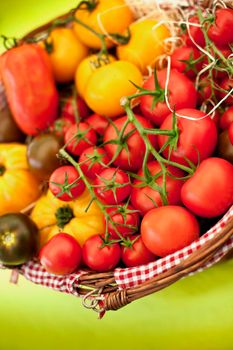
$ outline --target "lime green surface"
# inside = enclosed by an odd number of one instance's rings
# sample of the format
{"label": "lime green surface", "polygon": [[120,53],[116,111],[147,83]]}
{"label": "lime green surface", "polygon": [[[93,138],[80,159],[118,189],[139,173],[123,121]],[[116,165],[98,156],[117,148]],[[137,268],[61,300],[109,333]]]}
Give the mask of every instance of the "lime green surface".
{"label": "lime green surface", "polygon": [[[9,271],[0,271],[0,350],[33,350],[88,349],[102,350],[109,349],[186,350],[233,350],[233,261],[227,261],[204,272],[183,280],[165,290],[136,302],[117,312],[108,313],[102,321],[98,321],[95,313],[83,308],[79,299],[68,295],[64,295],[30,283],[21,277],[18,285],[9,284]],[[37,26],[75,6],[76,1],[55,0],[39,1],[0,0],[0,34],[19,37],[31,29]]]}

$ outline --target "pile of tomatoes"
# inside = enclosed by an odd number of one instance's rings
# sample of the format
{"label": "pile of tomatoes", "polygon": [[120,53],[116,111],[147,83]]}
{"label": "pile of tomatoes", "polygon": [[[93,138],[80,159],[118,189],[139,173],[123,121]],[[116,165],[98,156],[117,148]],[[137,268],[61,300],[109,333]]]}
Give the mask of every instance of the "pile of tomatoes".
{"label": "pile of tomatoes", "polygon": [[[52,23],[43,40],[34,38],[34,43],[26,42],[7,51],[0,59],[0,74],[10,108],[4,107],[4,127],[0,133],[0,139],[3,144],[0,148],[0,187],[8,181],[9,191],[1,196],[2,206],[0,221],[0,260],[7,266],[21,264],[34,257],[51,273],[64,275],[74,272],[81,264],[98,272],[113,270],[117,265],[129,267],[142,265],[173,253],[197,240],[206,228],[201,227],[203,220],[210,226],[220,218],[233,204],[233,73],[232,56],[233,34],[233,9],[219,8],[210,16],[209,12],[199,12],[192,14],[186,23],[177,28],[177,42],[171,51],[170,45],[176,41],[165,22],[147,18],[136,21],[129,7],[121,0],[90,0],[81,2],[77,9],[65,18]],[[23,201],[13,199],[20,182],[9,180],[7,176],[17,177],[12,161],[7,162],[8,156],[17,159],[18,147],[25,147],[20,153],[24,160],[17,163],[17,169],[23,168],[27,173],[27,178],[21,178],[23,191],[17,194],[23,197],[30,174],[30,195]],[[29,217],[18,213],[33,202]]]}

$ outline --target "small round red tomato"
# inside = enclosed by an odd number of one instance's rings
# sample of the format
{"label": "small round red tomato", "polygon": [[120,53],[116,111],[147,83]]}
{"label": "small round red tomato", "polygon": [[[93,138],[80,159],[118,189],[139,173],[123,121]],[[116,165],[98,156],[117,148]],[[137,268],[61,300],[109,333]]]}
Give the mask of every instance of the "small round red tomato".
{"label": "small round red tomato", "polygon": [[100,272],[109,271],[113,269],[119,263],[121,255],[121,249],[119,243],[105,243],[103,238],[99,235],[95,235],[86,240],[83,247],[82,252],[83,263],[91,269]]}
{"label": "small round red tomato", "polygon": [[63,117],[69,120],[73,123],[75,124],[77,116],[80,120],[81,119],[85,118],[90,115],[90,110],[83,99],[79,96],[78,95],[75,101],[75,98],[71,96],[72,97],[69,97],[63,108],[61,113]]}
{"label": "small round red tomato", "polygon": [[[163,179],[162,174],[154,180],[148,179],[149,183],[143,186],[142,181],[138,179],[134,181],[132,190],[131,195],[131,203],[135,209],[136,209],[141,213],[139,214],[145,215],[148,211],[152,209],[156,206],[163,206],[163,201],[157,187],[158,186],[162,188]],[[182,184],[183,186],[183,180],[179,180],[172,177],[176,177],[180,178],[184,176],[183,172],[177,168],[170,166],[167,167],[168,174],[166,178],[166,184],[167,200],[170,205],[176,205],[181,203],[180,195]],[[161,171],[161,165],[156,161],[150,161],[147,165],[149,171],[152,176],[158,175]],[[143,172],[141,169],[138,173],[138,176],[143,177]],[[168,175],[171,174],[171,176]]]}
{"label": "small round red tomato", "polygon": [[64,136],[66,132],[72,124],[72,122],[68,119],[63,117],[58,119],[51,125],[50,130],[52,132],[58,137],[64,137]]}
{"label": "small round red tomato", "polygon": [[136,210],[131,206],[126,204],[123,204],[116,207],[108,208],[107,211],[110,216],[110,221],[109,219],[106,223],[108,232],[111,236],[111,238],[115,239],[119,239],[121,237],[126,237],[135,233],[138,229],[139,224],[140,220],[138,211]]}
{"label": "small round red tomato", "polygon": [[233,144],[233,122],[232,122],[229,127],[228,130],[229,138],[231,142],[232,146]]}
{"label": "small round red tomato", "polygon": [[63,166],[58,168],[52,173],[52,174],[49,180],[49,186],[50,190],[53,194],[55,196],[60,200],[63,201],[71,201],[75,199],[81,195],[84,191],[85,189],[85,185],[78,172],[75,167],[71,166]]}
{"label": "small round red tomato", "polygon": [[141,226],[141,233],[143,242],[147,248],[150,251],[157,256],[164,257],[177,251],[187,246],[199,237],[200,230],[198,222],[194,215],[184,208],[179,206],[166,206],[153,209],[144,216]]}
{"label": "small round red tomato", "polygon": [[197,169],[194,175],[189,179],[186,182],[183,186],[181,192],[181,198],[184,205],[195,214],[201,217],[205,217],[209,218],[221,215],[233,204],[233,165],[224,159],[212,157],[214,158],[209,158],[203,161]]}
{"label": "small round red tomato", "polygon": [[78,267],[80,265],[82,252],[80,245],[78,243],[73,237],[66,233],[59,233],[52,237],[41,250],[39,254],[39,258],[40,262],[45,268],[49,273],[60,275],[66,275],[74,272]]}
{"label": "small round red tomato", "polygon": [[[177,121],[179,132],[179,138],[176,150],[173,149],[170,156],[170,160],[174,161],[178,163],[187,165],[189,163],[184,159],[186,158],[195,164],[197,164],[200,158],[201,162],[202,160],[211,156],[215,149],[217,142],[217,129],[215,124],[210,117],[205,117],[205,113],[201,111],[194,109],[183,109],[177,111]],[[165,120],[161,126],[161,129],[171,130],[173,117],[171,113]],[[168,138],[167,136],[159,135],[158,137],[158,141],[160,148],[167,142]],[[169,148],[167,147],[163,150],[163,154],[167,159],[169,156]],[[193,118],[193,120],[187,119],[186,117]],[[179,115],[184,116],[184,117],[180,117]]]}
{"label": "small round red tomato", "polygon": [[[165,98],[165,87],[167,76],[167,69],[162,69],[164,70],[157,71],[157,75],[158,81],[160,87],[159,89],[155,87],[155,80],[153,75],[144,83],[143,88],[153,91],[156,90],[157,96],[153,96],[147,95],[141,96],[140,101],[140,105],[142,113],[145,117],[150,119],[156,125],[160,126],[164,120],[171,112],[166,103]],[[168,97],[169,103],[171,108],[177,110],[183,108],[195,108],[197,101],[197,93],[194,86],[193,82],[187,77],[175,69],[171,69],[169,78],[168,89]]]}
{"label": "small round red tomato", "polygon": [[156,256],[148,250],[142,240],[141,236],[139,235],[135,235],[128,238],[129,245],[123,246],[125,245],[122,245],[121,250],[121,258],[124,263],[127,267],[131,267],[138,266],[150,263],[151,262],[156,260]]}
{"label": "small round red tomato", "polygon": [[200,59],[201,55],[201,53],[196,49],[193,47],[183,46],[176,49],[175,50],[171,56],[171,67],[178,70],[179,72],[184,73],[190,78],[194,78],[201,69],[202,68],[203,60]]}
{"label": "small round red tomato", "polygon": [[216,10],[215,15],[215,21],[210,27],[208,31],[208,35],[211,40],[218,46],[227,46],[233,43],[233,30],[232,32],[233,24],[233,9],[221,8]]}
{"label": "small round red tomato", "polygon": [[[126,115],[117,119],[111,124],[108,127],[104,135],[104,146],[110,158],[114,160],[113,164],[119,167],[124,170],[137,171],[141,168],[146,150],[144,141],[135,127],[132,123],[128,123],[118,144],[111,142],[115,140],[119,139],[119,135],[124,126],[128,119]],[[140,116],[136,115],[137,119],[144,128],[152,128],[152,124],[144,118]],[[156,148],[157,146],[157,138],[155,135],[151,135],[148,137],[153,147]],[[121,148],[119,154],[115,157],[118,151],[119,146]]]}
{"label": "small round red tomato", "polygon": [[75,155],[79,155],[86,149],[91,146],[95,145],[97,141],[97,137],[95,131],[86,123],[82,122],[78,124],[79,125],[74,124],[68,129],[65,135],[65,140],[66,148],[71,154]]}
{"label": "small round red tomato", "polygon": [[[192,16],[194,17],[189,18],[189,24],[190,34],[189,34],[187,29],[186,44],[189,46],[194,46],[195,48],[195,44],[193,42],[194,41],[197,44],[202,47],[204,47],[206,42],[205,43],[205,38],[202,30],[200,24],[199,20],[197,16]],[[192,42],[191,38],[192,38],[193,40]],[[190,39],[190,35],[191,37]]]}
{"label": "small round red tomato", "polygon": [[224,113],[222,114],[219,125],[222,130],[228,129],[230,125],[233,121],[233,106],[230,106],[230,107],[226,109]]}
{"label": "small round red tomato", "polygon": [[209,77],[204,77],[199,83],[198,87],[197,100],[197,104],[200,105],[211,97],[212,93],[211,84],[208,78]]}
{"label": "small round red tomato", "polygon": [[109,119],[98,114],[91,114],[87,119],[86,117],[85,122],[89,124],[95,131],[98,134],[102,136],[104,133],[109,124]]}
{"label": "small round red tomato", "polygon": [[106,151],[102,148],[92,146],[84,150],[80,156],[79,160],[80,166],[84,174],[91,179],[95,179],[98,174],[103,170],[106,168],[110,161],[109,157],[107,155]]}
{"label": "small round red tomato", "polygon": [[113,205],[121,203],[125,199],[130,195],[131,189],[131,185],[129,176],[126,173],[119,169],[113,168],[109,168],[102,171],[97,177],[94,181],[94,190],[96,195],[100,200],[109,205]]}
{"label": "small round red tomato", "polygon": [[[223,91],[219,91],[219,98],[222,99],[233,89],[233,78],[226,77],[226,78],[221,81],[220,86],[221,89],[225,90],[225,92]],[[228,105],[233,105],[233,94],[231,91],[231,93],[224,101],[225,104]]]}

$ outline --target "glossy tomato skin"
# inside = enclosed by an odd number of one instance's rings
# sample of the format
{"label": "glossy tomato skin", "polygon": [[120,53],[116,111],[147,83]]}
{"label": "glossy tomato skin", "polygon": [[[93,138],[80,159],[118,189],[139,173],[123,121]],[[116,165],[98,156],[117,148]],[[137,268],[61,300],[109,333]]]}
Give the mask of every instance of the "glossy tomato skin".
{"label": "glossy tomato skin", "polygon": [[63,117],[69,120],[73,123],[77,122],[76,121],[75,110],[75,108],[77,108],[77,112],[79,119],[84,119],[90,115],[90,111],[84,100],[79,96],[77,96],[76,100],[76,102],[72,96],[70,97],[69,97],[63,108],[61,113]]}
{"label": "glossy tomato skin", "polygon": [[[201,28],[199,26],[195,26],[196,23],[198,25],[200,24],[199,20],[197,16],[192,16],[194,17],[189,18],[189,22],[194,24],[189,26],[190,30],[190,34],[195,43],[202,47],[206,46],[205,45],[205,38]],[[191,39],[187,30],[186,43],[189,46],[194,46],[195,48],[195,45]]]}
{"label": "glossy tomato skin", "polygon": [[201,54],[198,50],[193,47],[184,46],[176,48],[171,56],[171,68],[176,69],[180,72],[185,74],[186,75],[190,78],[194,78],[198,71],[200,71],[203,63],[201,61],[195,64],[191,67],[190,67],[188,63],[183,61],[191,61],[200,59]]}
{"label": "glossy tomato skin", "polygon": [[[113,163],[114,165],[119,167],[124,170],[136,171],[140,169],[142,165],[145,153],[145,143],[136,129],[125,142],[127,144],[127,148],[123,148]],[[117,150],[118,146],[117,144],[112,144],[111,141],[118,138],[118,134],[119,134],[124,125],[127,120],[127,116],[123,116],[113,121],[114,125],[110,124],[105,132],[104,137],[105,148],[111,160],[113,158]],[[152,128],[152,124],[144,118],[136,114],[137,119],[144,128]],[[153,147],[157,149],[157,139],[156,135],[150,135],[149,139]],[[129,123],[126,128],[123,136],[125,136],[135,128],[133,124]],[[110,142],[109,144],[106,142]]]}
{"label": "glossy tomato skin", "polygon": [[[133,184],[131,195],[131,203],[133,207],[139,211],[141,215],[145,215],[149,211],[155,207],[155,202],[158,207],[163,205],[162,199],[160,194],[157,190],[152,188],[148,184],[148,186],[141,187],[142,182],[139,180],[135,180]],[[166,188],[168,203],[171,205],[177,205],[181,203],[180,194],[183,183],[183,180],[178,180],[168,176],[166,178]],[[147,166],[152,176],[158,174],[161,170],[160,164],[156,161],[150,161]],[[184,176],[183,172],[177,168],[171,166],[167,166],[167,171],[174,176],[180,178]],[[155,180],[156,184],[162,187],[162,175]],[[141,170],[137,173],[141,178],[143,175],[143,171]]]}
{"label": "glossy tomato skin", "polygon": [[157,256],[164,257],[177,251],[187,246],[200,237],[199,236],[200,230],[198,222],[194,215],[184,208],[179,206],[163,206],[165,207],[156,208],[149,211],[143,218],[141,226],[141,233],[143,242],[150,251]]}
{"label": "glossy tomato skin", "polygon": [[232,122],[229,127],[228,130],[229,139],[232,145],[233,145],[233,122]]}
{"label": "glossy tomato skin", "polygon": [[109,271],[115,268],[118,263],[119,263],[121,255],[121,249],[119,243],[114,243],[107,245],[103,247],[103,241],[99,235],[95,235],[88,239],[84,244],[82,252],[82,258],[84,263],[92,270],[100,272]]}
{"label": "glossy tomato skin", "polygon": [[214,24],[211,25],[208,31],[208,35],[211,40],[218,46],[222,47],[227,46],[233,43],[233,30],[232,32],[233,24],[233,9],[221,8],[216,10],[215,15],[215,20]]}
{"label": "glossy tomato skin", "polygon": [[81,262],[82,250],[79,244],[75,239],[75,238],[70,235],[66,233],[59,233],[52,237],[45,245],[41,250],[39,254],[39,258],[40,262],[48,272],[53,274],[60,275],[65,275],[73,273],[77,269]]}
{"label": "glossy tomato skin", "polygon": [[228,107],[222,115],[220,119],[220,121],[219,125],[222,130],[228,129],[228,128],[233,121],[233,106],[229,106],[231,107]]}
{"label": "glossy tomato skin", "polygon": [[214,158],[209,158],[203,161],[197,169],[195,173],[183,186],[181,192],[181,198],[183,203],[190,211],[199,216],[202,217],[210,218],[224,214],[233,203],[233,165],[224,159],[212,157]]}
{"label": "glossy tomato skin", "polygon": [[95,131],[98,135],[102,136],[107,128],[109,124],[109,123],[108,119],[98,114],[95,113],[89,116],[89,117],[85,119],[85,122],[89,124]]}
{"label": "glossy tomato skin", "polygon": [[[175,69],[171,69],[168,86],[169,96],[169,103],[171,108],[176,110],[184,108],[195,108],[197,101],[197,93],[194,86],[193,82],[186,76]],[[153,96],[146,95],[140,97],[140,105],[143,116],[151,120],[155,125],[160,126],[164,120],[171,112],[167,105],[165,100],[156,104],[154,108],[152,108],[153,102]],[[162,69],[164,70],[157,71],[157,75],[159,84],[162,90],[165,91],[165,85],[167,77],[167,69]],[[153,75],[144,83],[143,88],[150,90],[155,90],[154,75]]]}
{"label": "glossy tomato skin", "polygon": [[0,105],[0,143],[17,142],[23,142],[25,138],[25,136],[18,127],[13,118],[8,106],[1,107],[1,102]]}
{"label": "glossy tomato skin", "polygon": [[79,155],[87,148],[95,145],[97,141],[97,137],[95,131],[86,123],[82,122],[78,124],[79,125],[74,124],[68,129],[65,135],[65,139],[66,149],[73,155]]}
{"label": "glossy tomato skin", "polygon": [[80,166],[84,174],[89,178],[93,180],[95,179],[97,175],[101,173],[101,171],[105,169],[109,163],[110,161],[109,157],[108,157],[106,152],[103,148],[97,147],[92,146],[84,150],[80,156],[79,160]]}
{"label": "glossy tomato skin", "polygon": [[[113,168],[109,168],[102,171],[94,181],[94,190],[97,197],[106,204],[111,205],[119,204],[130,195],[131,189],[131,185],[129,176],[126,173],[119,169]],[[113,188],[114,184],[117,187]],[[115,190],[115,195],[114,193]]]}
{"label": "glossy tomato skin", "polygon": [[[219,91],[218,94],[220,99],[222,99],[226,96],[229,91],[233,89],[233,78],[226,77],[226,78],[222,80],[220,84],[220,88],[226,90],[226,92]],[[231,93],[224,101],[224,102],[226,106],[230,105],[233,105],[233,93]]]}
{"label": "glossy tomato skin", "polygon": [[[131,235],[136,231],[137,231],[139,226],[140,220],[139,213],[133,207],[129,205],[124,209],[124,204],[123,206],[119,205],[118,208],[110,208],[107,210],[112,220],[108,222],[108,232],[113,239],[119,239],[121,235],[123,237],[127,237]],[[111,221],[113,221],[116,226],[115,228]]]}
{"label": "glossy tomato skin", "polygon": [[50,126],[49,130],[52,134],[53,133],[59,138],[63,139],[65,134],[69,128],[73,124],[69,119],[62,117],[57,119],[56,119],[54,123]]}
{"label": "glossy tomato skin", "polygon": [[121,249],[121,258],[124,263],[127,267],[131,267],[138,266],[150,263],[151,262],[156,260],[156,256],[148,250],[142,240],[141,236],[139,235],[135,235],[130,237],[130,241],[135,241],[132,245],[132,247],[128,247],[122,246]]}
{"label": "glossy tomato skin", "polygon": [[[191,120],[187,119],[177,116],[177,120],[179,132],[179,138],[176,150],[172,150],[170,160],[174,161],[178,163],[188,165],[184,157],[188,158],[192,162],[197,165],[198,159],[202,160],[212,155],[215,149],[217,142],[217,129],[215,123],[209,117],[205,117],[205,113],[195,109],[183,109],[181,110],[177,110],[177,115],[185,116],[195,119]],[[161,129],[172,129],[172,114],[170,114],[165,120],[161,126]],[[167,136],[159,135],[158,138],[159,147],[161,148],[167,140]],[[169,151],[168,146],[163,152],[163,155],[168,159]],[[199,157],[197,156],[199,151]]]}
{"label": "glossy tomato skin", "polygon": [[[63,201],[71,201],[75,199],[81,195],[84,191],[85,189],[85,185],[82,179],[80,179],[80,175],[79,173],[74,166],[63,166],[58,168],[52,173],[52,174],[49,180],[49,186],[50,190],[53,194],[55,196],[60,200]],[[69,185],[73,185],[69,187],[68,188]],[[63,187],[66,186],[66,189]]]}

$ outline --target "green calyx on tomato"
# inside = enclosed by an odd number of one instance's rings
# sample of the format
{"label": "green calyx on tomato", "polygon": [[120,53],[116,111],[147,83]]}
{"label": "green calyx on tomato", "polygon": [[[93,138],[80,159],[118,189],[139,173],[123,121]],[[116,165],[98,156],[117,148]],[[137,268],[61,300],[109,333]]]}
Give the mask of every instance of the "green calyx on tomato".
{"label": "green calyx on tomato", "polygon": [[69,223],[74,217],[74,214],[72,208],[68,205],[58,208],[55,214],[56,219],[57,221],[56,223],[59,228],[63,229],[65,225]]}
{"label": "green calyx on tomato", "polygon": [[3,165],[0,165],[0,176],[4,175],[6,169],[5,168]]}

